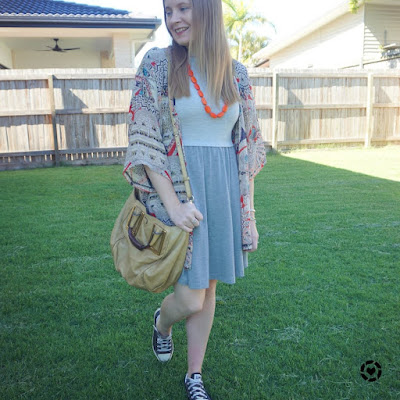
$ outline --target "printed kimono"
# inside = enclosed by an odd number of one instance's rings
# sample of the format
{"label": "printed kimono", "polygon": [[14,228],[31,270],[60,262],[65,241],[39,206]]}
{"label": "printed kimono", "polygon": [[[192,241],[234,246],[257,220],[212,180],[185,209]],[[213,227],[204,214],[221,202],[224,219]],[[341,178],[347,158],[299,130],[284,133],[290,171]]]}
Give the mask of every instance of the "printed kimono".
{"label": "printed kimono", "polygon": [[[130,106],[129,143],[127,151],[124,172],[125,177],[131,185],[139,189],[139,199],[146,207],[148,213],[156,217],[167,225],[173,225],[162,203],[145,170],[144,165],[165,177],[171,181],[178,197],[181,202],[187,201],[173,130],[173,124],[175,124],[182,144],[182,133],[178,115],[173,104],[168,98],[168,49],[153,48],[146,53],[135,77],[135,85]],[[238,162],[241,214],[242,250],[249,250],[253,247],[250,230],[250,200],[249,181],[254,178],[263,167],[266,161],[265,147],[261,135],[257,118],[254,99],[246,68],[238,62],[234,60],[234,80],[240,96],[239,117],[232,131],[232,141],[235,147]],[[184,268],[190,269],[193,246],[192,234],[190,235],[189,242]],[[170,111],[170,103],[172,108],[172,118]]]}

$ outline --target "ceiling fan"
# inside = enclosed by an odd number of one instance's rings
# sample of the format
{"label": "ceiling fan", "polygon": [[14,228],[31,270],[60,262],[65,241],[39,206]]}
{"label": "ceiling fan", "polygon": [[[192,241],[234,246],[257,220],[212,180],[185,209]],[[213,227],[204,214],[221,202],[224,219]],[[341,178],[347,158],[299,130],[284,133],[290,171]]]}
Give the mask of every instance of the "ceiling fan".
{"label": "ceiling fan", "polygon": [[73,48],[63,48],[59,47],[58,43],[59,39],[57,38],[52,39],[55,41],[55,45],[54,47],[46,46],[51,50],[36,50],[39,51],[50,51],[61,52],[65,52],[70,50],[74,50],[81,49],[77,47]]}

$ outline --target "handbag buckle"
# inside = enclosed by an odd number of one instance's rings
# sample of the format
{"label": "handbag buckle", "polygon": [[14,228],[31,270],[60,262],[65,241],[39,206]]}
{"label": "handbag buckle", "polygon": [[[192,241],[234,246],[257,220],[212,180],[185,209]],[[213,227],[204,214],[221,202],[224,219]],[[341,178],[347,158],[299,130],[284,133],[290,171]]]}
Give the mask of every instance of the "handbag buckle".
{"label": "handbag buckle", "polygon": [[[153,224],[152,232],[149,240],[147,244],[141,243],[136,237],[143,222],[148,223],[148,219],[144,217],[148,214],[145,214],[139,207],[135,207],[132,211],[129,219],[127,224],[128,232],[129,237],[132,244],[141,251],[146,249],[150,249],[154,253],[159,256],[162,251],[167,232],[160,225]],[[133,218],[137,218],[132,227],[131,224]]]}
{"label": "handbag buckle", "polygon": [[[127,224],[127,228],[131,230],[133,235],[136,236],[138,232],[144,218],[145,214],[139,207],[134,207],[132,211],[129,219]],[[132,227],[131,224],[132,220],[135,216],[136,220]]]}
{"label": "handbag buckle", "polygon": [[[148,248],[152,251],[157,255],[160,255],[162,251],[167,232],[161,227],[154,224],[153,227],[151,238],[150,237]],[[158,228],[157,230],[155,229]]]}

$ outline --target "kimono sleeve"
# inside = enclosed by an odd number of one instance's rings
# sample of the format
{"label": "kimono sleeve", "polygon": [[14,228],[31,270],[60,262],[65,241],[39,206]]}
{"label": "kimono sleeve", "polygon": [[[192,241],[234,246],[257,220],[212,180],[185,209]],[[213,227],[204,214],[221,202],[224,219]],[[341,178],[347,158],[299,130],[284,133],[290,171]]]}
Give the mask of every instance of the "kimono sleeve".
{"label": "kimono sleeve", "polygon": [[169,168],[169,163],[165,146],[163,142],[160,120],[160,105],[159,107],[160,95],[157,86],[157,76],[158,70],[153,69],[151,54],[152,50],[150,50],[144,57],[135,77],[135,84],[132,95],[129,112],[128,145],[124,169],[124,175],[130,184],[135,187],[146,192],[152,193],[156,192],[148,176],[144,167],[146,165],[152,170],[171,180],[171,174]]}
{"label": "kimono sleeve", "polygon": [[244,102],[243,106],[247,140],[248,158],[248,164],[249,178],[252,179],[259,173],[266,163],[266,152],[264,143],[259,126],[257,115],[255,102],[250,81],[246,70],[244,67],[244,75],[241,83],[242,85],[241,96]]}

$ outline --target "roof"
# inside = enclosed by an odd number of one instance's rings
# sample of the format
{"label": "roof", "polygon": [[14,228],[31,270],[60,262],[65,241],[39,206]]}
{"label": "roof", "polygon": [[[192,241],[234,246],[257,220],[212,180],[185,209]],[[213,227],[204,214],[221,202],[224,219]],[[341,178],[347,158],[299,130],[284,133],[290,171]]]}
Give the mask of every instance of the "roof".
{"label": "roof", "polygon": [[[340,17],[350,12],[348,0],[342,0],[340,4],[323,15],[302,28],[286,37],[279,38],[275,41],[272,41],[270,45],[262,49],[253,55],[253,59],[258,61],[256,66],[260,66],[270,59],[271,56],[295,43],[310,34]],[[392,5],[399,6],[399,0],[368,0],[367,4],[388,5]]]}
{"label": "roof", "polygon": [[318,19],[315,20],[304,27],[286,37],[281,38],[277,38],[277,40],[271,42],[271,44],[257,52],[253,56],[254,59],[259,60],[258,65],[264,64],[272,55],[287,47],[320,28],[326,25],[332,21],[345,14],[349,12],[348,0],[346,0]]}
{"label": "roof", "polygon": [[0,27],[45,27],[68,28],[103,28],[150,29],[155,30],[161,25],[161,21],[154,16],[150,17],[139,15],[133,15],[129,11],[75,3],[58,0],[0,0]]}
{"label": "roof", "polygon": [[30,15],[53,16],[86,16],[90,15],[101,16],[105,15],[122,16],[129,15],[129,11],[82,4],[57,0],[2,0],[0,3],[0,15],[9,16],[26,16]]}

